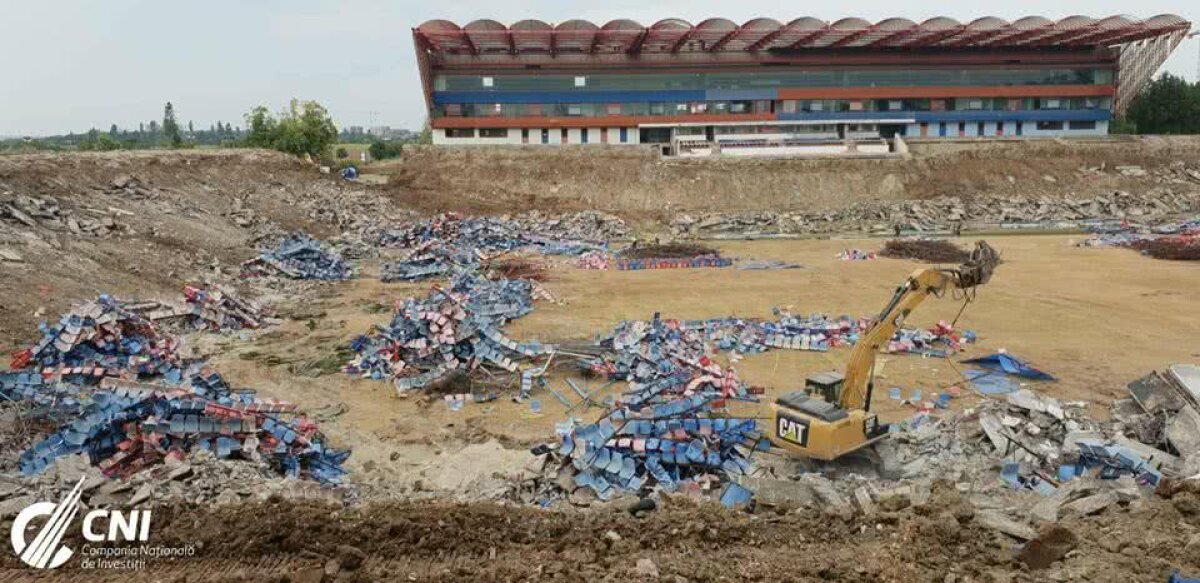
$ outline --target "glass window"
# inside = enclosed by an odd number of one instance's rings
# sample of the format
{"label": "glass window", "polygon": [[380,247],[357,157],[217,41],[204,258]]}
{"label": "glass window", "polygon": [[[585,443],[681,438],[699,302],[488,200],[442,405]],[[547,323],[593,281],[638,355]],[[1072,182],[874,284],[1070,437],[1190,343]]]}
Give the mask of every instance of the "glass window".
{"label": "glass window", "polygon": [[1063,121],[1040,121],[1036,123],[1037,130],[1063,130]]}
{"label": "glass window", "polygon": [[589,133],[587,128],[580,129],[580,140],[582,144],[587,144],[589,141]]}
{"label": "glass window", "polygon": [[508,135],[508,130],[505,128],[479,128],[479,137],[484,138],[506,138]]}
{"label": "glass window", "polygon": [[1070,121],[1069,124],[1069,129],[1074,130],[1092,130],[1096,129],[1096,121]]}
{"label": "glass window", "polygon": [[475,136],[475,132],[474,128],[449,128],[445,130],[446,138],[472,138]]}
{"label": "glass window", "polygon": [[809,70],[774,67],[770,70],[702,73],[607,73],[590,71],[586,74],[530,75],[517,74],[482,77],[469,75],[436,75],[432,85],[436,91],[469,91],[483,88],[511,91],[666,90],[747,89],[770,89],[784,87],[864,87],[998,85],[1011,86],[1024,85],[1113,84],[1113,68],[1045,69],[912,69],[848,70]]}
{"label": "glass window", "polygon": [[581,116],[583,113],[581,104],[568,104],[566,110],[566,114],[569,116]]}

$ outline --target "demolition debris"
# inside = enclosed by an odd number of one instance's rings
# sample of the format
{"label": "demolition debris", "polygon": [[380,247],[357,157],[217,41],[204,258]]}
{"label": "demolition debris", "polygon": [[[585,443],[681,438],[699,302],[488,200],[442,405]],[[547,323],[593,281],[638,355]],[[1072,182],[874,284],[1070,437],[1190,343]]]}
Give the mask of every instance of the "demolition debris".
{"label": "demolition debris", "polygon": [[352,270],[350,266],[320,242],[304,234],[297,234],[284,239],[276,247],[262,250],[258,257],[242,263],[243,276],[278,276],[303,280],[344,280],[352,277]]}

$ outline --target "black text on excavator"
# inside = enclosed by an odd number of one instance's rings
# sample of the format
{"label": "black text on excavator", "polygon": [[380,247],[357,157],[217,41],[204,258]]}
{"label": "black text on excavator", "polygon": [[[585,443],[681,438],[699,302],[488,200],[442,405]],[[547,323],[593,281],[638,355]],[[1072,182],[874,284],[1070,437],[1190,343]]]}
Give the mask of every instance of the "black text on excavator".
{"label": "black text on excavator", "polygon": [[[888,342],[914,308],[930,295],[941,297],[947,289],[963,291],[965,301],[971,301],[974,288],[987,282],[999,260],[997,252],[984,241],[978,241],[968,261],[955,269],[924,268],[914,271],[896,291],[891,300],[854,345],[845,374],[823,373],[808,378],[805,390],[786,394],[772,404],[774,426],[772,436],[774,444],[789,453],[808,458],[831,460],[875,442],[887,434],[889,428],[870,413],[875,357],[881,346]],[[824,399],[814,398],[812,394],[820,394]]]}

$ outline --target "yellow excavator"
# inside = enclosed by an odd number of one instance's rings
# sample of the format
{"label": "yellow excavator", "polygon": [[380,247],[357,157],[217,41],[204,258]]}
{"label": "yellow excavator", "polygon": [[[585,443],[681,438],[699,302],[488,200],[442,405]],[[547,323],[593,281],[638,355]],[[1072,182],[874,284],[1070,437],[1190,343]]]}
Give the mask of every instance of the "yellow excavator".
{"label": "yellow excavator", "polygon": [[948,289],[961,291],[966,302],[973,300],[974,288],[988,282],[999,259],[997,252],[984,241],[978,241],[968,261],[955,269],[925,268],[914,271],[896,291],[891,300],[855,343],[844,375],[834,372],[817,374],[807,379],[805,390],[785,394],[772,404],[774,427],[771,441],[786,452],[802,457],[823,460],[832,460],[878,441],[888,433],[888,425],[880,423],[877,416],[870,413],[875,358],[880,348],[888,342],[914,308],[931,295],[941,298]]}

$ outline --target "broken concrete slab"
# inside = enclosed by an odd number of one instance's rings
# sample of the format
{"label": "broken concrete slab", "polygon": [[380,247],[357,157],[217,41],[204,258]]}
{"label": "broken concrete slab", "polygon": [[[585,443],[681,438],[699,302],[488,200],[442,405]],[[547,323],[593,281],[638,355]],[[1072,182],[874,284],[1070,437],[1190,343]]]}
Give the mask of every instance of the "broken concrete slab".
{"label": "broken concrete slab", "polygon": [[1179,394],[1171,385],[1167,379],[1157,372],[1153,372],[1128,384],[1127,389],[1134,401],[1147,413],[1156,413],[1163,410],[1170,411],[1175,411],[1184,406]]}
{"label": "broken concrete slab", "polygon": [[1200,413],[1190,407],[1184,407],[1179,410],[1177,414],[1168,421],[1166,427],[1166,438],[1171,445],[1184,459],[1200,453]]}
{"label": "broken concrete slab", "polygon": [[1064,514],[1068,514],[1072,513],[1085,516],[1097,513],[1117,503],[1119,500],[1117,493],[1112,491],[1107,491],[1094,495],[1085,497],[1063,505],[1060,510]]}
{"label": "broken concrete slab", "polygon": [[809,486],[815,494],[819,501],[828,507],[838,509],[847,508],[850,502],[834,487],[832,482],[827,478],[818,474],[809,473],[801,476],[801,481]]}
{"label": "broken concrete slab", "polygon": [[980,510],[975,513],[974,518],[975,522],[981,526],[1021,540],[1031,540],[1037,535],[1036,531],[1029,525],[1011,518],[995,510]]}
{"label": "broken concrete slab", "polygon": [[755,498],[759,503],[778,506],[783,505],[811,506],[818,500],[813,489],[809,484],[800,481],[765,478],[755,478],[745,477],[739,480],[739,484],[755,493]]}
{"label": "broken concrete slab", "polygon": [[36,501],[33,496],[26,495],[13,498],[0,502],[0,519],[5,519],[16,516],[19,513],[26,507],[32,504]]}

